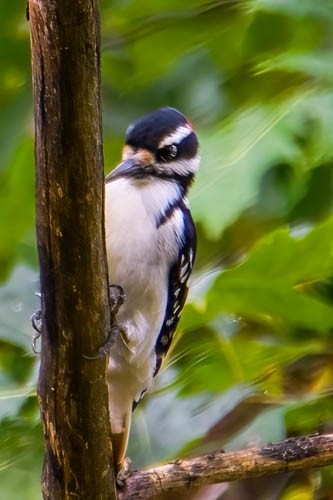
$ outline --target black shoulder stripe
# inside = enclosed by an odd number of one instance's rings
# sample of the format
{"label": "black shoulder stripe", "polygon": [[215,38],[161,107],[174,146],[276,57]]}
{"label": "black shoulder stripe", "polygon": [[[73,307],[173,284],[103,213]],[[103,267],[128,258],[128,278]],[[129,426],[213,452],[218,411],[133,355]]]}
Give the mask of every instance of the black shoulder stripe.
{"label": "black shoulder stripe", "polygon": [[156,220],[156,225],[157,229],[167,222],[172,216],[174,213],[180,206],[182,200],[182,196],[177,198],[167,207],[167,209],[162,213],[161,213],[157,221]]}

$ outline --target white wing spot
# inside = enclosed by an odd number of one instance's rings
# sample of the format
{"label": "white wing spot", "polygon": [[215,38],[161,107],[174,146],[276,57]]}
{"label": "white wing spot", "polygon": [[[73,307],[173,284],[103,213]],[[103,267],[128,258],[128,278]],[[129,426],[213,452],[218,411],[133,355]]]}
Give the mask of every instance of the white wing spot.
{"label": "white wing spot", "polygon": [[184,261],[181,266],[181,271],[183,272],[184,269],[188,267],[188,261],[184,259]]}
{"label": "white wing spot", "polygon": [[180,278],[180,280],[183,284],[184,279],[186,279],[188,277],[190,269],[189,271],[189,267],[187,262],[185,267],[184,265],[181,269]]}
{"label": "white wing spot", "polygon": [[163,335],[161,338],[161,340],[160,340],[162,345],[165,346],[168,344],[169,340],[168,336],[167,335]]}
{"label": "white wing spot", "polygon": [[180,277],[180,282],[183,283],[187,280],[188,276],[188,273],[186,273]]}

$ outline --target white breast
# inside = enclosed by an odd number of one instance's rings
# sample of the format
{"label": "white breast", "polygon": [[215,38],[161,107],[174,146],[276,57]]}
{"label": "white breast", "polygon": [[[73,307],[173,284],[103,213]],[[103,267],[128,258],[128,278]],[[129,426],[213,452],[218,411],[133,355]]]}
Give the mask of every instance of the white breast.
{"label": "white breast", "polygon": [[128,435],[133,400],[138,401],[142,392],[151,386],[155,365],[155,345],[164,320],[168,295],[168,283],[170,268],[177,258],[179,245],[182,237],[184,221],[180,210],[174,210],[170,218],[161,225],[156,224],[166,213],[168,207],[180,197],[179,187],[170,182],[156,180],[148,182],[138,181],[127,178],[118,178],[106,184],[105,216],[106,220],[106,244],[110,284],[120,285],[125,291],[127,297],[116,318],[124,328],[125,335],[116,335],[115,342],[110,351],[107,373],[109,396],[109,405],[112,433],[123,436],[125,451]]}
{"label": "white breast", "polygon": [[[153,187],[149,184],[124,178],[120,178],[106,184],[106,242],[110,284],[120,285],[126,293],[126,301],[119,311],[118,318],[126,327],[130,343],[130,351],[120,343],[113,351],[111,358],[115,365],[123,366],[125,358],[133,366],[137,367],[143,364],[153,353],[157,337],[161,328],[166,310],[169,272],[171,263],[176,259],[176,242],[181,236],[167,223],[157,230],[156,221],[163,207],[179,195],[176,188],[170,183],[157,180]],[[180,220],[178,226],[183,225]]]}

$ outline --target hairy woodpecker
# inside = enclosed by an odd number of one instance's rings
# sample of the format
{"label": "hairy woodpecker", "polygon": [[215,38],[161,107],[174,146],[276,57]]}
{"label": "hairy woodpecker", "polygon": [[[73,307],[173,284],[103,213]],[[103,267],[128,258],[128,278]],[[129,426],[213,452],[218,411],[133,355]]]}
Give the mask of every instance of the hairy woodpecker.
{"label": "hairy woodpecker", "polygon": [[198,139],[189,121],[176,109],[165,107],[146,115],[130,126],[127,131],[122,161],[106,178],[106,245],[110,283],[122,288],[126,295],[126,301],[120,306],[117,316],[121,331],[110,351],[107,373],[112,438],[116,463],[119,470],[125,457],[128,440],[132,410],[151,385],[169,348],[185,302],[188,290],[187,282],[192,270],[196,251],[196,234],[187,199],[187,192],[199,167]]}

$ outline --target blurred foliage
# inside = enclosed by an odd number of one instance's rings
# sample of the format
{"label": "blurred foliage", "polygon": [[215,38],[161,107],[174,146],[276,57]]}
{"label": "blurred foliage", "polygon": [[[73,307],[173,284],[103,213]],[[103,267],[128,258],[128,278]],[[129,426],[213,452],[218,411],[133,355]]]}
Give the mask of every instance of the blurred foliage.
{"label": "blurred foliage", "polygon": [[[135,412],[129,455],[137,468],[178,455],[189,455],[220,447],[229,449],[255,442],[271,441],[291,435],[332,430],[333,351],[332,346],[333,309],[332,252],[333,159],[332,138],[333,122],[333,4],[331,0],[297,0],[145,1],[101,0],[105,162],[107,171],[119,161],[124,132],[132,120],[158,106],[169,105],[179,108],[193,121],[201,142],[202,166],[190,198],[198,229],[198,257],[190,295],[171,354],[151,394],[146,396]],[[39,485],[43,448],[35,394],[38,359],[31,354],[31,329],[28,317],[37,306],[38,279],[34,219],[33,120],[30,77],[29,28],[25,18],[25,2],[2,2],[0,6],[0,427],[0,499],[16,498],[26,500],[40,498]],[[223,500],[262,498],[300,499],[327,498],[332,490],[332,468],[314,472],[305,471],[222,486],[219,495]],[[207,490],[197,493],[196,498],[205,498]]]}

